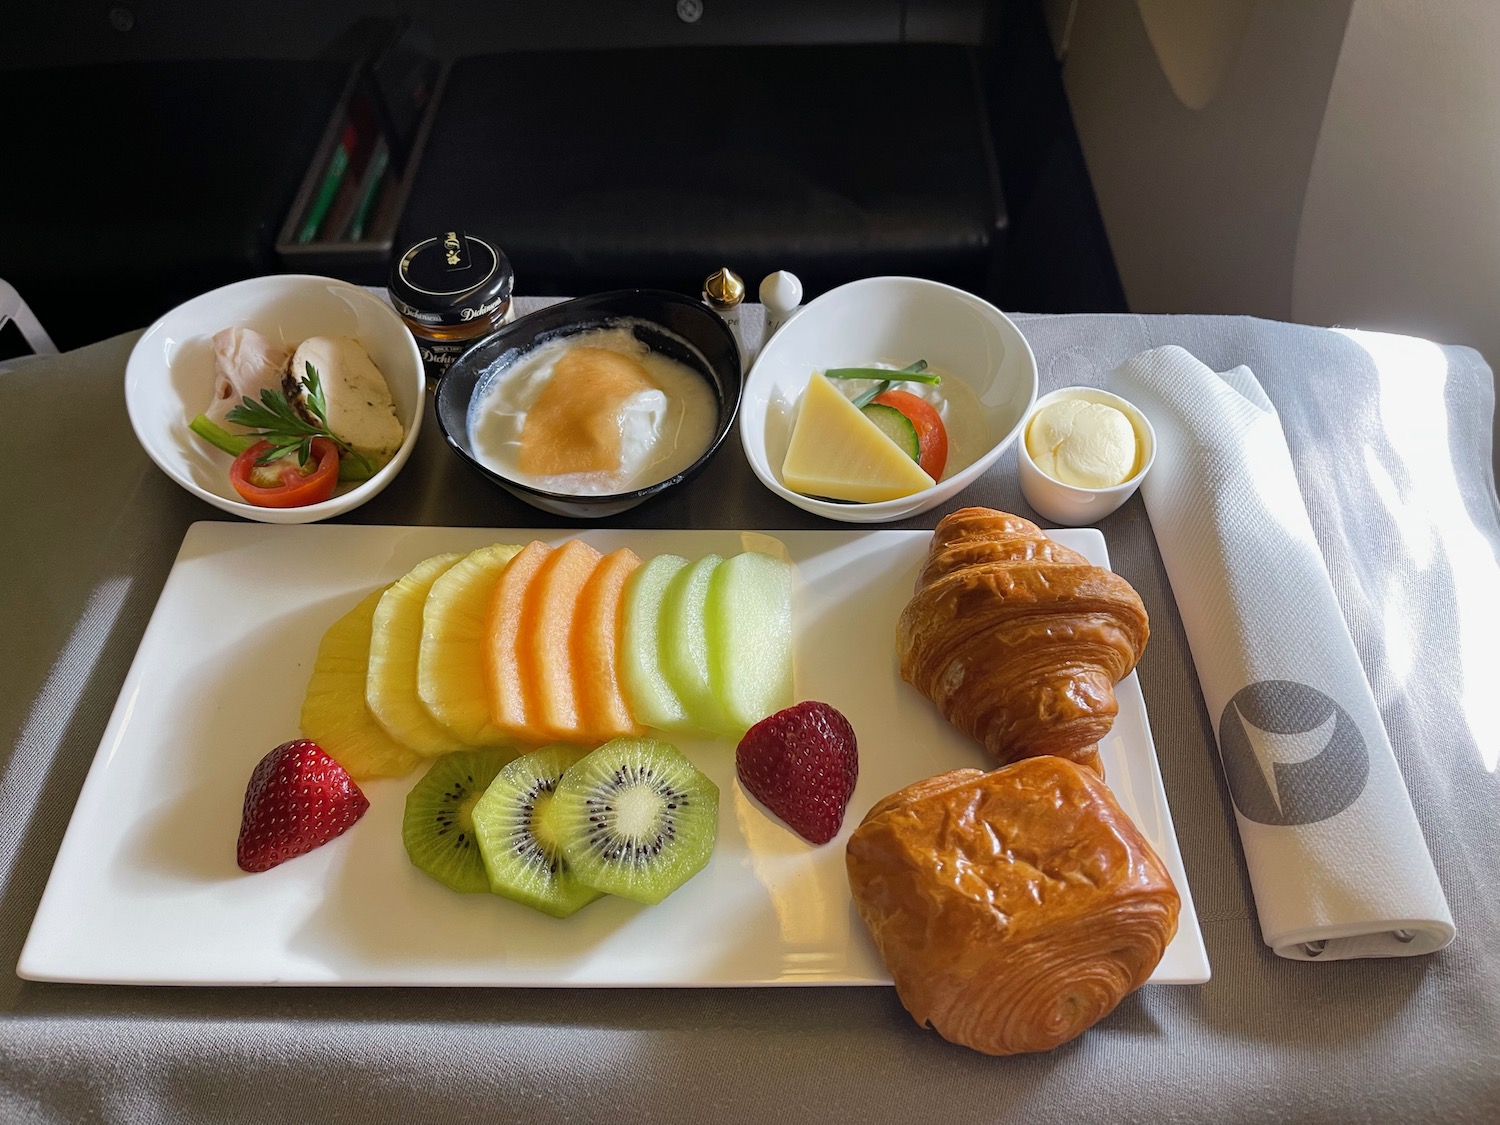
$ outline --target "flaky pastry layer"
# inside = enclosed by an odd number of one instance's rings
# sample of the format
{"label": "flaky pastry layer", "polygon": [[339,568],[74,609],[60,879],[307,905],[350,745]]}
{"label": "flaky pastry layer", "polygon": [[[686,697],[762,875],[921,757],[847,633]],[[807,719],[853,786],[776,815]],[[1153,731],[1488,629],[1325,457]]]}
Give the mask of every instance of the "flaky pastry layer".
{"label": "flaky pastry layer", "polygon": [[1181,900],[1162,862],[1096,774],[1064,758],[1031,757],[987,774],[961,770],[917,783],[877,803],[848,841],[846,859],[853,898],[910,1015],[952,1041],[994,1055],[1047,1050],[1072,1039],[1112,1011],[1122,998],[1147,980],[1176,931]]}
{"label": "flaky pastry layer", "polygon": [[900,616],[897,648],[902,676],[935,703],[947,720],[979,741],[1002,763],[1039,754],[1073,759],[1101,773],[1096,744],[1108,732],[1118,710],[1113,686],[1134,668],[1149,638],[1149,620],[1139,596],[1123,578],[1050,539],[1029,520],[989,509],[968,507],[946,517],[936,528],[914,595]]}

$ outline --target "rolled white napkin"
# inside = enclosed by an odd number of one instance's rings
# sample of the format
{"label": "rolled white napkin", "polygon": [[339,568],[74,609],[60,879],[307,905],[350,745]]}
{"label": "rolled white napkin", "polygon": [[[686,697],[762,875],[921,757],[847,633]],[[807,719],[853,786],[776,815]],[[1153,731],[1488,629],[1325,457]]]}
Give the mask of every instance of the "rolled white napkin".
{"label": "rolled white napkin", "polygon": [[1425,954],[1452,941],[1454,925],[1389,741],[1314,537],[1277,414],[1254,375],[1245,366],[1217,374],[1180,347],[1170,346],[1141,353],[1110,375],[1109,388],[1139,406],[1155,427],[1156,461],[1141,489],[1216,732],[1265,941],[1283,958],[1318,960]]}

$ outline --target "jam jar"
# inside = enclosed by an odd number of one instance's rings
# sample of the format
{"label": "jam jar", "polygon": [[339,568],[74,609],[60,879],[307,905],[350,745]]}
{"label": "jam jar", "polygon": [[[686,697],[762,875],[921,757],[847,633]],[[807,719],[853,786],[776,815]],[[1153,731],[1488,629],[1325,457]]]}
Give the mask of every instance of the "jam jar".
{"label": "jam jar", "polygon": [[440,379],[457,356],[474,343],[511,320],[512,314],[513,269],[506,255],[491,243],[462,231],[445,231],[410,246],[394,263],[389,283],[390,300],[417,341],[429,381]]}

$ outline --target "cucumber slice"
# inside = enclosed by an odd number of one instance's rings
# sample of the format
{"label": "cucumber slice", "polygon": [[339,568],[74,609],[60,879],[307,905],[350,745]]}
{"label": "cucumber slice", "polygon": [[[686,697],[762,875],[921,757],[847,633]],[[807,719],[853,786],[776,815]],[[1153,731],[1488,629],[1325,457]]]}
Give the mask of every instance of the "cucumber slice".
{"label": "cucumber slice", "polygon": [[880,403],[871,403],[861,407],[861,412],[915,461],[920,460],[920,442],[916,429],[910,420],[896,408]]}

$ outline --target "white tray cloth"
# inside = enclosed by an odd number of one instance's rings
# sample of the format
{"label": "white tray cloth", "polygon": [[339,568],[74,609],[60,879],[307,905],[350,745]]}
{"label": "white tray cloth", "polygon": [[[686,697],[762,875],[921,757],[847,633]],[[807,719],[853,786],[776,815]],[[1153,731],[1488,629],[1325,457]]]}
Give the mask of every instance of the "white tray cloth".
{"label": "white tray cloth", "polygon": [[[495,1116],[532,1122],[625,1120],[745,1122],[969,1120],[1034,1125],[1088,1121],[1259,1123],[1404,1122],[1493,1125],[1500,1092],[1495,1046],[1500,1017],[1500,734],[1493,707],[1497,649],[1481,628],[1500,587],[1500,511],[1491,467],[1494,377],[1478,353],[1396,336],[1367,337],[1242,317],[1018,316],[1039,362],[1042,389],[1102,382],[1117,365],[1151,347],[1177,342],[1218,371],[1248,364],[1278,409],[1310,519],[1458,925],[1454,943],[1434,955],[1313,965],[1280,958],[1262,944],[1240,846],[1187,643],[1142,501],[1134,499],[1102,523],[1113,565],[1143,596],[1154,631],[1138,673],[1214,977],[1201,987],[1142,988],[1079,1041],[1049,1054],[990,1059],[919,1030],[888,988],[734,989],[178,989],[38,984],[0,973],[0,1122],[153,1121],[400,1123]],[[133,335],[0,372],[0,414],[17,421],[0,452],[7,552],[0,552],[0,614],[10,643],[0,647],[0,953],[14,966],[81,786],[188,524],[215,514],[164,476],[137,446],[120,406],[120,380]],[[495,527],[535,524],[535,512],[479,480],[446,449],[433,425],[392,487],[340,522]],[[728,443],[694,486],[610,521],[619,528],[827,528],[759,487],[736,443]],[[1010,454],[950,505],[983,504],[1028,514]],[[904,526],[930,528],[942,509]]]}
{"label": "white tray cloth", "polygon": [[1214,722],[1265,942],[1284,958],[1325,960],[1427,954],[1452,942],[1454,925],[1385,730],[1318,548],[1276,412],[1248,367],[1217,374],[1180,347],[1166,346],[1136,356],[1110,375],[1110,388],[1141,407],[1157,432],[1158,458],[1141,490],[1187,636],[1210,719]]}

